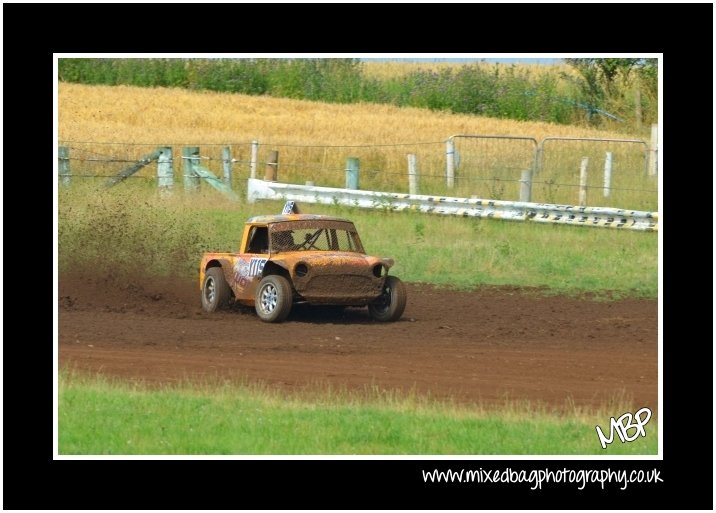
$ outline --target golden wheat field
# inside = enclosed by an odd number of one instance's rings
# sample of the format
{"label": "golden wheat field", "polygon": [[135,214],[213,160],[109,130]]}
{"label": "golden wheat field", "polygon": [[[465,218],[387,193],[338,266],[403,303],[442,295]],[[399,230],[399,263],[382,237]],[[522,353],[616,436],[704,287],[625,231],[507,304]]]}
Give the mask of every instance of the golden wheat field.
{"label": "golden wheat field", "polygon": [[[240,180],[248,176],[252,140],[260,141],[259,164],[266,161],[269,150],[279,150],[279,181],[298,183],[312,181],[317,185],[344,186],[346,158],[359,157],[361,170],[360,189],[408,192],[407,154],[417,154],[421,193],[518,200],[520,171],[530,168],[535,152],[531,140],[461,139],[456,141],[457,165],[455,187],[446,191],[446,139],[455,134],[529,136],[539,141],[546,137],[576,137],[625,138],[624,134],[580,127],[492,118],[374,104],[336,104],[236,94],[122,86],[94,86],[60,83],[58,87],[59,143],[69,147],[73,174],[105,177],[120,170],[123,162],[135,161],[158,146],[171,146],[177,163],[183,146],[198,146],[206,167],[221,176],[221,148],[229,145],[234,162],[234,182],[241,188]],[[581,157],[590,157],[590,194],[588,204],[650,210],[656,207],[655,185],[643,176],[643,145],[581,145],[551,143],[544,157],[545,169],[534,181],[532,201],[573,204],[576,200]],[[615,164],[613,190],[608,202],[600,193],[605,151],[613,151]],[[147,167],[136,175],[150,178],[156,172]]]}
{"label": "golden wheat field", "polygon": [[193,143],[220,144],[255,140],[289,144],[337,145],[410,143],[425,141],[442,141],[451,135],[459,133],[524,135],[539,138],[553,136],[625,137],[621,134],[579,127],[436,112],[415,108],[401,108],[388,105],[362,104],[333,104],[258,96],[191,91],[180,89],[144,88],[124,86],[95,86],[59,83],[59,140],[140,143],[145,144],[170,143]]}

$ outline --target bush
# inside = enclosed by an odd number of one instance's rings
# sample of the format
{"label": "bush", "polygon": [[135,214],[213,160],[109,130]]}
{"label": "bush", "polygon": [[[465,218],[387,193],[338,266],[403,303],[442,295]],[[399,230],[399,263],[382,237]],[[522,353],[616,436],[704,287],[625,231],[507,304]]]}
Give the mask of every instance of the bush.
{"label": "bush", "polygon": [[81,271],[85,274],[95,274],[110,278],[119,278],[133,274],[149,274],[165,276],[194,276],[199,256],[207,249],[210,233],[192,211],[159,202],[153,194],[135,190],[115,188],[109,189],[73,185],[72,189],[61,189],[59,198],[58,245],[59,267],[61,271]]}

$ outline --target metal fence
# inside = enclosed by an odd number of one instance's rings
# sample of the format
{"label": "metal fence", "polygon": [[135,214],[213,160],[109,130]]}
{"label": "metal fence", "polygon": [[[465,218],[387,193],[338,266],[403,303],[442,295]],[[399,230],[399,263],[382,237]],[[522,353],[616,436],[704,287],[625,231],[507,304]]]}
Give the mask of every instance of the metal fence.
{"label": "metal fence", "polygon": [[409,192],[408,165],[408,155],[415,155],[420,175],[420,186],[428,190],[445,183],[444,141],[383,145],[361,145],[315,146],[281,144],[261,145],[258,154],[259,166],[257,178],[265,177],[263,168],[268,148],[279,152],[279,181],[289,183],[302,183],[309,182],[328,187],[343,187],[347,185],[346,175],[349,159],[358,159],[358,188],[367,190]]}
{"label": "metal fence", "polygon": [[[520,190],[525,177],[524,172],[529,171],[530,192],[529,199],[534,202],[556,204],[580,204],[580,198],[584,199],[584,206],[608,206],[641,210],[657,210],[657,184],[652,154],[655,150],[643,140],[560,137],[549,137],[539,141],[531,137],[455,135],[448,140],[448,154],[454,150],[454,185],[459,197],[475,197],[502,200],[526,200]],[[451,175],[451,167],[448,161],[447,175]]]}
{"label": "metal fence", "polygon": [[[583,199],[585,205],[651,211],[657,210],[657,184],[654,171],[655,146],[639,140],[628,140],[552,137],[541,140],[525,136],[463,134],[452,136],[446,140],[382,145],[299,145],[268,141],[251,141],[226,144],[195,144],[173,143],[143,144],[60,141],[58,171],[63,184],[75,179],[94,180],[110,184],[129,181],[157,186],[159,174],[171,169],[172,175],[162,177],[162,182],[192,189],[201,181],[190,165],[201,168],[238,193],[244,194],[248,177],[271,179],[286,183],[355,188],[373,191],[574,205]],[[164,168],[148,161],[158,148],[171,148],[171,154],[162,156]],[[126,180],[116,178],[122,171],[127,175]]]}
{"label": "metal fence", "polygon": [[533,170],[538,143],[533,137],[515,136],[479,135],[454,135],[448,139],[446,153],[454,152],[453,162],[446,158],[446,173],[454,176],[454,190],[446,192],[453,196],[487,198],[498,200],[518,200],[520,196],[520,182],[522,171]]}
{"label": "metal fence", "polygon": [[586,157],[586,204],[591,205],[607,205],[638,210],[656,210],[657,200],[657,186],[655,175],[649,175],[649,147],[645,141],[584,138],[553,137],[544,139],[539,145],[532,190],[534,198],[546,203],[563,203],[578,197],[580,185],[580,170],[583,161]]}

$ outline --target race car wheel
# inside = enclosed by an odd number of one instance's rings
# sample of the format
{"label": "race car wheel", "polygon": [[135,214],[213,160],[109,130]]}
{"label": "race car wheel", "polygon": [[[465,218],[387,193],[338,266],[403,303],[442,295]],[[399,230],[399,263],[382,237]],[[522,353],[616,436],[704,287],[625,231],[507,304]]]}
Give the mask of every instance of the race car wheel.
{"label": "race car wheel", "polygon": [[374,320],[382,322],[390,322],[397,321],[402,315],[405,309],[407,300],[407,293],[404,285],[400,279],[394,276],[387,276],[385,282],[382,295],[374,302],[368,305],[369,313]]}
{"label": "race car wheel", "polygon": [[214,312],[225,307],[228,303],[230,298],[230,289],[228,284],[225,279],[222,269],[219,267],[212,267],[206,271],[204,281],[202,287],[201,300],[203,309],[208,312]]}
{"label": "race car wheel", "polygon": [[291,286],[287,279],[279,275],[270,275],[263,278],[259,284],[256,292],[255,303],[255,309],[260,319],[266,322],[280,322],[286,319],[291,310],[292,304],[292,291]]}

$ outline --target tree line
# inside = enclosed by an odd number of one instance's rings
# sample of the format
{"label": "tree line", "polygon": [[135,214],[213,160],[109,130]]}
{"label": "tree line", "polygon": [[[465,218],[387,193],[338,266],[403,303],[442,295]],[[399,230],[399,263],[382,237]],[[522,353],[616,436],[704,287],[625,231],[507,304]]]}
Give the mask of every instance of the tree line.
{"label": "tree line", "polygon": [[656,122],[658,114],[658,59],[564,59],[575,73],[566,73],[555,68],[533,74],[527,67],[475,64],[437,69],[424,69],[418,66],[405,75],[386,78],[367,77],[360,59],[309,58],[301,59],[254,58],[250,59],[111,58],[61,58],[58,63],[59,81],[88,84],[125,85],[148,87],[172,87],[341,103],[381,103],[503,118],[552,122],[560,124],[587,124],[631,131]]}

